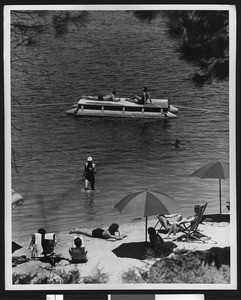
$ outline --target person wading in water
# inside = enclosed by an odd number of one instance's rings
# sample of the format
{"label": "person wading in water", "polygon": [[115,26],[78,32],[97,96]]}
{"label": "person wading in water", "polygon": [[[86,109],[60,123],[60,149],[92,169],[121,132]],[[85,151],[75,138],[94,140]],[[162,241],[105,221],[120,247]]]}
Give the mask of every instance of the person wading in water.
{"label": "person wading in water", "polygon": [[88,157],[87,159],[87,163],[85,165],[83,176],[83,177],[85,181],[85,190],[89,190],[88,189],[90,183],[91,190],[95,190],[95,183],[96,165],[93,163],[92,158],[93,157]]}

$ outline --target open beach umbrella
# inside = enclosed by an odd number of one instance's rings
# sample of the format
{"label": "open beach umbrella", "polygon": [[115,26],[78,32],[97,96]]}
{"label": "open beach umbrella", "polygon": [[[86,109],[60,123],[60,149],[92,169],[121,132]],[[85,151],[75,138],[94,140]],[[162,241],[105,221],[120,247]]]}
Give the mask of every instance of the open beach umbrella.
{"label": "open beach umbrella", "polygon": [[202,179],[207,178],[218,178],[219,180],[219,190],[220,210],[220,215],[222,214],[221,209],[221,179],[224,179],[229,178],[229,163],[225,162],[221,162],[217,161],[219,162],[211,162],[198,169],[189,176],[193,176],[198,177]]}
{"label": "open beach umbrella", "polygon": [[161,214],[170,214],[179,212],[181,208],[179,204],[173,199],[169,196],[163,193],[152,192],[147,189],[145,190],[136,191],[126,196],[115,205],[114,207],[118,209],[120,213],[132,214],[142,218],[142,216],[146,217],[146,222],[145,239],[147,242],[147,220],[148,216],[156,215]]}
{"label": "open beach umbrella", "polygon": [[11,200],[12,204],[12,209],[16,208],[15,207],[15,206],[20,205],[24,202],[24,201],[23,197],[12,189],[12,202]]}

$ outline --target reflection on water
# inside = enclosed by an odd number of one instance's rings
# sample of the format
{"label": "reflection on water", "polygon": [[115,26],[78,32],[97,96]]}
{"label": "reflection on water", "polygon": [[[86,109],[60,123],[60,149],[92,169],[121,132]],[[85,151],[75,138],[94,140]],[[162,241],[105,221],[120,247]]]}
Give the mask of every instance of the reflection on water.
{"label": "reflection on water", "polygon": [[94,219],[94,218],[97,213],[96,214],[95,204],[94,200],[95,200],[94,192],[90,193],[87,193],[85,199],[85,206],[84,204],[85,210],[85,214],[89,216],[90,218]]}

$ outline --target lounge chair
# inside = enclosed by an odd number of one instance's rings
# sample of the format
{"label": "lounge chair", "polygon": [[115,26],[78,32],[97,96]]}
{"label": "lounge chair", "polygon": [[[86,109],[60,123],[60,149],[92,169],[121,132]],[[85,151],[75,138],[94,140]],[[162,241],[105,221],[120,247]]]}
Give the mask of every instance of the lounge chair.
{"label": "lounge chair", "polygon": [[[190,223],[188,225],[184,223],[177,226],[178,230],[184,233],[187,240],[191,240],[193,239],[198,240],[204,242],[207,240],[211,239],[211,238],[201,233],[198,229],[199,224],[202,222],[203,216],[207,206],[207,203],[202,206],[194,221]],[[201,238],[205,238],[205,240],[204,240]]]}
{"label": "lounge chair", "polygon": [[[163,233],[168,233],[169,230],[172,224],[173,223],[169,222],[168,217],[163,216],[164,215],[158,215],[157,218],[158,220],[155,226],[154,227],[158,232]],[[181,220],[181,216],[179,213],[175,218],[179,217],[179,215]],[[156,228],[158,225],[159,223],[160,225],[159,229],[156,229]],[[173,220],[174,217],[169,217],[170,218]]]}
{"label": "lounge chair", "polygon": [[31,250],[31,257],[35,259],[36,259],[49,256],[53,254],[54,248],[56,244],[56,238],[55,233],[46,233],[44,234],[36,233],[32,235],[29,245],[29,247]]}
{"label": "lounge chair", "polygon": [[[157,231],[162,233],[166,233],[169,231],[169,227],[168,229],[167,227],[163,222],[163,221],[160,217],[160,215],[158,215],[157,218],[158,220],[155,226],[154,227]],[[160,223],[160,225],[159,229],[157,229],[155,228],[159,225]],[[167,226],[169,222],[167,219]]]}
{"label": "lounge chair", "polygon": [[74,263],[83,263],[87,262],[87,250],[86,252],[85,247],[82,247],[78,248],[71,248],[69,249],[69,253],[71,257],[71,262]]}

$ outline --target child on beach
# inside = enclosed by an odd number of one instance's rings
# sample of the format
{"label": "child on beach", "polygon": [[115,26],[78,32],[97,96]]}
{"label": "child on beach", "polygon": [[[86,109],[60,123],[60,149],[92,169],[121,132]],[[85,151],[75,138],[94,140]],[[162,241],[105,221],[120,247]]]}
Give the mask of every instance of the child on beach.
{"label": "child on beach", "polygon": [[70,259],[73,262],[78,263],[87,262],[87,251],[85,251],[85,248],[83,242],[83,238],[80,236],[76,236],[74,239],[73,247],[69,249]]}

